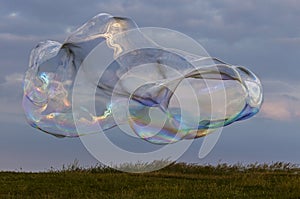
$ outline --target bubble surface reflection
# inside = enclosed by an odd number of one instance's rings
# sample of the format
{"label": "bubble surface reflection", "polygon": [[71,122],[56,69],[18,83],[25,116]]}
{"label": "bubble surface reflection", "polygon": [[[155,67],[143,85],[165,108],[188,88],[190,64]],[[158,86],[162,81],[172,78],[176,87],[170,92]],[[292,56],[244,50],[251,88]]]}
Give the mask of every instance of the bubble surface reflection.
{"label": "bubble surface reflection", "polygon": [[[60,137],[76,137],[87,134],[98,133],[93,130],[95,125],[99,125],[103,131],[118,126],[128,124],[133,132],[139,137],[149,142],[157,144],[166,144],[176,142],[183,139],[191,139],[201,137],[231,123],[249,118],[256,114],[259,110],[263,100],[262,87],[259,78],[245,67],[229,65],[215,58],[195,54],[179,49],[167,48],[145,36],[131,19],[126,18],[114,17],[108,14],[99,14],[72,33],[63,43],[52,41],[45,41],[38,44],[31,52],[29,67],[25,75],[23,105],[26,116],[30,125],[47,133]],[[80,69],[84,72],[85,80],[78,83],[83,89],[76,95],[81,95],[80,100],[86,103],[92,97],[95,103],[90,106],[95,109],[97,114],[92,113],[89,107],[81,106],[79,111],[74,111],[72,106],[74,83]],[[100,45],[106,47],[106,51],[96,57],[93,63],[89,63],[86,58]],[[93,86],[96,87],[94,96],[86,96],[84,90]],[[77,124],[87,127],[86,131],[78,133]]]}

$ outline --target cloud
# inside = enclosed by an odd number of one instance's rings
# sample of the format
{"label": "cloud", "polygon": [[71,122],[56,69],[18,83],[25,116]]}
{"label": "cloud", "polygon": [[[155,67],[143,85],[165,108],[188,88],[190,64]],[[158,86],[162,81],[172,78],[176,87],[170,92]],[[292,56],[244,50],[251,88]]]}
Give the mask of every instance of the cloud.
{"label": "cloud", "polygon": [[19,73],[13,73],[8,75],[7,74],[4,78],[4,83],[3,81],[0,85],[0,120],[1,122],[5,122],[12,123],[19,122],[19,123],[24,121],[22,106],[21,104],[22,100],[23,91],[22,90],[23,74]]}
{"label": "cloud", "polygon": [[3,40],[3,41],[18,42],[25,42],[36,41],[44,39],[44,35],[43,37],[39,36],[29,35],[21,35],[9,33],[0,33],[0,41]]}
{"label": "cloud", "polygon": [[287,121],[299,120],[300,118],[300,82],[285,82],[276,80],[278,81],[265,81],[263,85],[264,85],[264,89],[265,97],[261,110],[259,114],[259,117],[276,120]]}
{"label": "cloud", "polygon": [[0,17],[0,55],[1,77],[5,83],[0,85],[1,91],[0,98],[8,100],[9,96],[20,97],[22,92],[21,83],[14,83],[17,78],[16,74],[21,74],[26,70],[30,51],[39,40],[52,39],[62,41],[66,37],[68,32],[83,23],[91,17],[101,12],[106,12],[116,16],[124,16],[133,18],[140,26],[156,26],[174,29],[182,32],[201,42],[211,55],[234,64],[240,64],[248,67],[263,79],[282,79],[278,81],[262,81],[265,88],[265,100],[260,115],[261,117],[279,120],[291,120],[300,116],[299,101],[300,97],[297,93],[300,88],[294,85],[299,85],[297,81],[293,86],[283,82],[290,82],[299,78],[300,74],[298,69],[300,56],[299,43],[300,26],[296,26],[300,20],[300,1],[294,0],[278,0],[260,1],[252,0],[242,3],[238,0],[219,0],[203,1],[191,0],[141,1],[135,0],[131,1],[107,0],[99,1],[95,0],[89,1],[63,1],[55,0],[47,2],[42,2],[31,0],[24,2],[20,0],[0,1],[1,12]]}
{"label": "cloud", "polygon": [[0,84],[0,90],[2,94],[0,94],[0,96],[10,97],[12,96],[7,94],[18,94],[21,92],[22,88],[22,84],[24,75],[20,73],[12,73],[7,75],[4,78],[4,82]]}
{"label": "cloud", "polygon": [[15,18],[19,16],[19,13],[17,12],[12,12],[7,16],[10,18]]}
{"label": "cloud", "polygon": [[40,2],[32,0],[26,1],[26,4],[19,0],[2,3],[3,17],[0,16],[0,30],[8,33],[29,34],[33,33],[37,35],[63,33],[69,27],[78,26],[94,15],[101,12],[106,12],[116,16],[124,16],[131,17],[138,22],[139,26],[161,26],[175,29],[181,31],[186,31],[187,33],[197,37],[236,41],[245,38],[268,38],[271,36],[280,38],[288,36],[297,36],[297,31],[299,28],[290,29],[291,24],[296,24],[300,19],[300,5],[299,1],[291,0],[283,1],[279,0],[263,1],[250,0],[241,4],[239,0],[213,0],[209,1],[187,0],[160,1],[156,0],[152,1],[134,1],[107,0],[99,1],[93,0],[88,2],[76,0],[74,1],[61,1],[55,0],[47,2]]}
{"label": "cloud", "polygon": [[281,44],[297,45],[299,46],[300,42],[300,37],[282,37],[274,40],[276,41],[274,42],[277,42]]}
{"label": "cloud", "polygon": [[[277,100],[272,99],[269,101],[267,97],[261,109],[261,113],[260,115],[265,118],[277,120],[282,120],[282,121],[286,120],[290,120],[295,119],[296,116],[299,116],[297,110],[293,110],[293,109],[295,105],[291,104],[290,105],[290,100],[282,98],[276,99]],[[298,105],[297,109],[299,110],[300,106]]]}
{"label": "cloud", "polygon": [[3,86],[8,85],[18,85],[22,83],[24,76],[23,74],[17,73],[12,73],[14,74],[10,74],[6,76],[5,77],[5,81],[3,85],[1,86],[5,85]]}

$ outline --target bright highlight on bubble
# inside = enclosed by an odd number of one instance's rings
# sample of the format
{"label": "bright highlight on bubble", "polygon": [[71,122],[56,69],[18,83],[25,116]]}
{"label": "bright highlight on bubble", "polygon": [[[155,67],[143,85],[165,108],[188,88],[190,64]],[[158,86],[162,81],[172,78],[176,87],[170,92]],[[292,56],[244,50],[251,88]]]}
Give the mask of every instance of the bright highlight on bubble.
{"label": "bright highlight on bubble", "polygon": [[[231,123],[249,118],[258,112],[263,101],[261,84],[259,80],[251,71],[244,67],[229,65],[215,58],[195,54],[181,49],[167,48],[162,44],[157,43],[143,33],[131,19],[115,17],[108,14],[99,14],[72,33],[62,44],[55,41],[45,41],[38,44],[31,52],[29,67],[24,80],[24,89],[23,106],[28,121],[30,125],[47,133],[60,137],[76,137],[87,134],[100,133],[94,131],[96,125],[100,125],[103,131],[119,126],[128,125],[137,136],[149,142],[157,144],[166,144],[176,142],[183,139],[191,139],[201,137]],[[73,110],[74,88],[77,86],[81,87],[80,92],[76,94],[76,99],[80,99],[83,103],[79,110]],[[91,54],[96,54],[99,44],[107,49],[91,59]],[[85,77],[75,84],[79,69],[84,72]],[[90,88],[95,88],[95,93],[92,97],[84,92]],[[78,131],[78,124],[86,127],[85,132]],[[91,111],[92,106],[96,111]]]}

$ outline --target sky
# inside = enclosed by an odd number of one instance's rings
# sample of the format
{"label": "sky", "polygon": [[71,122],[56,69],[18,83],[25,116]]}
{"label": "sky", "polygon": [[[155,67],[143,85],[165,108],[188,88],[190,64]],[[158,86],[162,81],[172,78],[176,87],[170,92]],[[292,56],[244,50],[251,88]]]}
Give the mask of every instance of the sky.
{"label": "sky", "polygon": [[253,0],[244,1],[234,0],[168,0],[138,1],[104,0],[100,1],[68,0],[39,1],[33,0],[24,1],[18,0],[0,0],[0,127],[0,170],[17,170],[34,171],[46,170],[52,167],[57,168],[70,164],[76,159],[83,166],[95,165],[98,161],[91,156],[82,144],[79,139],[73,138],[59,139],[30,127],[26,122],[21,103],[23,94],[22,82],[24,74],[28,67],[30,51],[38,42],[49,39],[63,42],[67,35],[96,14],[104,12],[117,16],[131,17],[141,27],[160,27],[172,29],[184,33],[199,42],[208,52],[211,56],[220,58],[228,63],[245,66],[255,73],[261,79],[264,90],[264,101],[261,111],[255,117],[243,122],[239,122],[224,128],[218,142],[209,155],[202,159],[198,158],[197,154],[203,139],[201,138],[194,142],[192,147],[178,160],[188,162],[206,164],[214,164],[219,162],[236,163],[268,163],[280,161],[290,162],[296,164],[300,164],[300,134],[298,130],[300,126],[300,71],[299,67],[300,49],[300,28],[298,24],[300,20],[300,1],[294,0],[267,0],[263,1]]}

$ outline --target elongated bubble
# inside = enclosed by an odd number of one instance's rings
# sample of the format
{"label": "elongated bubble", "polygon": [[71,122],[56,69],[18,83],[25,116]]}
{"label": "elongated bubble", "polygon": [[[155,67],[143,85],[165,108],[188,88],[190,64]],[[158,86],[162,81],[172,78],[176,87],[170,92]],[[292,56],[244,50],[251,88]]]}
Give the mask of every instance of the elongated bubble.
{"label": "elongated bubble", "polygon": [[[262,87],[258,78],[247,68],[240,66],[232,66],[212,57],[199,55],[181,49],[167,48],[151,39],[142,32],[132,20],[125,18],[114,17],[108,14],[99,14],[72,33],[62,44],[55,41],[45,41],[38,44],[31,52],[29,67],[25,75],[23,105],[26,116],[30,125],[47,133],[60,137],[76,137],[87,134],[96,133],[94,126],[99,125],[103,131],[119,126],[128,125],[137,136],[149,142],[157,144],[164,144],[176,142],[183,139],[191,139],[204,136],[217,129],[237,121],[246,119],[253,116],[259,111],[262,101]],[[82,105],[73,110],[74,86],[81,88],[76,93],[76,99],[89,106]],[[96,88],[93,96],[87,95],[86,91],[92,87]],[[84,77],[77,77],[79,70],[83,71]],[[77,130],[80,125],[85,127],[84,132]]]}

